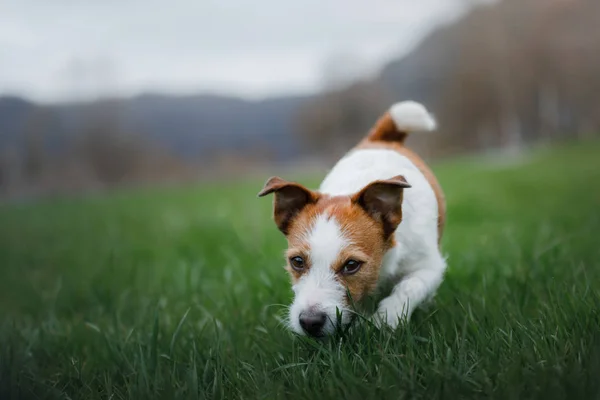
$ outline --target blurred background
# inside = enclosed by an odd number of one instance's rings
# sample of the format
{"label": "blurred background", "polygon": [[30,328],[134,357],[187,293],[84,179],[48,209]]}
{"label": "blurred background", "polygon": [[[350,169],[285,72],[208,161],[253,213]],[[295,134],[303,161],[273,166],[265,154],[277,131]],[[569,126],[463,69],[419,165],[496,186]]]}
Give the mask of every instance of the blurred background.
{"label": "blurred background", "polygon": [[303,171],[324,169],[357,142],[386,108],[394,101],[412,99],[425,103],[438,118],[441,134],[414,136],[409,142],[430,160],[471,153],[516,154],[529,147],[550,142],[585,139],[600,131],[600,0],[420,0],[339,0],[290,2],[240,0],[233,2],[211,0],[141,1],[8,0],[0,5],[0,197],[15,198],[94,191],[119,187],[238,179],[249,174],[284,174],[286,170]]}

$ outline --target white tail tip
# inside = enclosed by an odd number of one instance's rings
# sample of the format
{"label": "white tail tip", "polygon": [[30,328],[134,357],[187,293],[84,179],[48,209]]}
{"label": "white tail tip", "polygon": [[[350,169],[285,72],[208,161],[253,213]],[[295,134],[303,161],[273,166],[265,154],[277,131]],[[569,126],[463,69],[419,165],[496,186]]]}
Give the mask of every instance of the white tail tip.
{"label": "white tail tip", "polygon": [[404,132],[425,131],[432,131],[436,129],[436,122],[434,118],[421,103],[410,101],[404,101],[392,105],[389,111],[398,131]]}

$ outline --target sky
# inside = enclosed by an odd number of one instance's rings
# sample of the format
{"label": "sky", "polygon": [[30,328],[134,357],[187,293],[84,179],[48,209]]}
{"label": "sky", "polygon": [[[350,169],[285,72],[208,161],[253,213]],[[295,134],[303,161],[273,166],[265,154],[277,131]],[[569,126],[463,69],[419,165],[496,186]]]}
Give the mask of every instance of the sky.
{"label": "sky", "polygon": [[1,0],[0,5],[0,95],[17,95],[41,102],[60,102],[108,96],[128,96],[144,93],[189,94],[203,92],[254,98],[314,92],[323,87],[331,77],[351,77],[373,74],[388,61],[406,53],[435,26],[455,19],[464,11],[467,0],[304,0],[295,2],[283,0],[35,0]]}

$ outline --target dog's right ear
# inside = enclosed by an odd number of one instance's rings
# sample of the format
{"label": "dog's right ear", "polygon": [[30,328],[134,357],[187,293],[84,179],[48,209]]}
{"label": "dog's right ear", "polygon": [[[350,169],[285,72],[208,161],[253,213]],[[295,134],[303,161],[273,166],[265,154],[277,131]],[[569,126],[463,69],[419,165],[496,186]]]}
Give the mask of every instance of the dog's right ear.
{"label": "dog's right ear", "polygon": [[281,232],[287,235],[289,226],[292,220],[306,205],[316,203],[319,196],[318,194],[297,183],[286,181],[278,177],[271,177],[265,184],[262,190],[258,193],[258,197],[262,197],[269,194],[274,193],[273,208],[273,214],[275,222]]}
{"label": "dog's right ear", "polygon": [[360,206],[373,218],[382,224],[384,235],[386,239],[396,230],[402,219],[402,212],[403,190],[411,187],[403,176],[399,175],[392,178],[384,180],[378,180],[369,184],[352,197],[352,201]]}

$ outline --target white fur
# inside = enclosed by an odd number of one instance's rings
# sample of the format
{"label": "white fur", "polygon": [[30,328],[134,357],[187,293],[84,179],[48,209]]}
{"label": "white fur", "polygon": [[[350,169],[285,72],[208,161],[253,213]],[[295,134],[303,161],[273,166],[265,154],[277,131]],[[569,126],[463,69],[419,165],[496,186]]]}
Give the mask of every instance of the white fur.
{"label": "white fur", "polygon": [[390,109],[390,114],[398,130],[406,132],[421,131],[433,131],[436,127],[436,123],[434,118],[426,109],[422,104],[412,101],[405,101],[394,104]]}
{"label": "white fur", "polygon": [[320,192],[332,195],[349,195],[357,192],[368,184],[376,180],[387,179],[402,174],[412,187],[404,190],[403,211],[403,220],[395,232],[396,246],[385,255],[381,273],[380,283],[390,276],[400,274],[404,277],[394,288],[390,296],[380,302],[375,320],[396,327],[400,319],[409,318],[416,306],[434,294],[442,280],[446,264],[438,249],[438,205],[433,189],[418,168],[407,158],[394,150],[386,149],[358,149],[349,153],[338,162],[321,184]]}
{"label": "white fur", "polygon": [[293,330],[300,334],[304,333],[299,323],[299,314],[304,311],[313,312],[318,311],[325,312],[328,318],[324,328],[324,333],[332,333],[335,328],[337,309],[342,313],[342,323],[348,322],[350,317],[349,312],[344,312],[345,287],[337,281],[331,266],[340,252],[351,243],[343,234],[337,221],[332,216],[321,214],[315,220],[307,238],[310,249],[310,258],[311,266],[309,270],[293,287],[295,295],[294,301],[290,309],[290,324]]}

